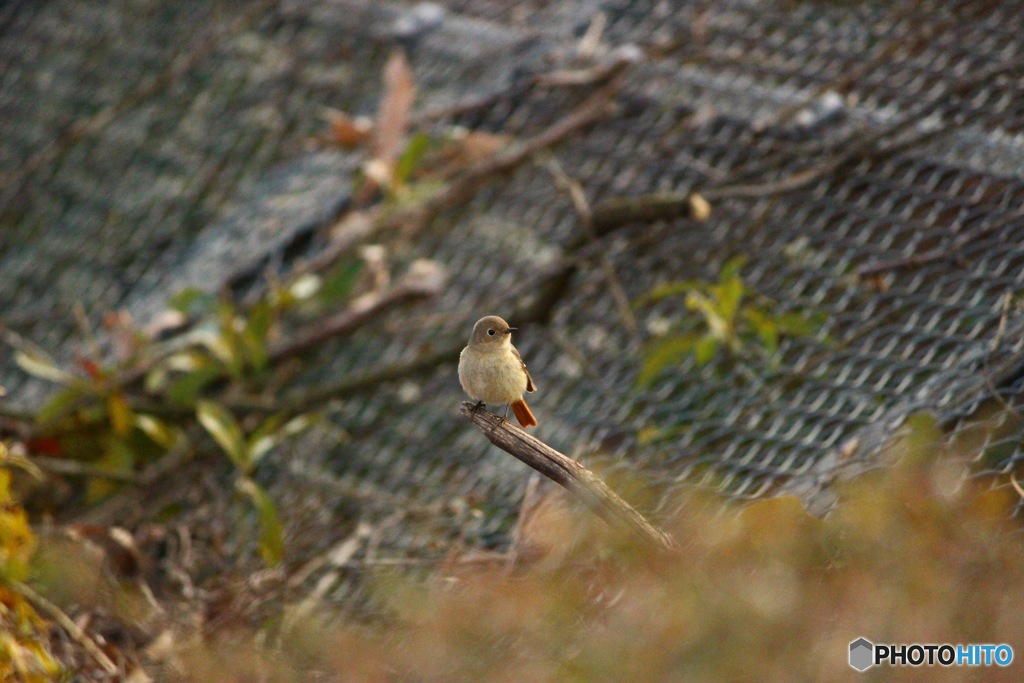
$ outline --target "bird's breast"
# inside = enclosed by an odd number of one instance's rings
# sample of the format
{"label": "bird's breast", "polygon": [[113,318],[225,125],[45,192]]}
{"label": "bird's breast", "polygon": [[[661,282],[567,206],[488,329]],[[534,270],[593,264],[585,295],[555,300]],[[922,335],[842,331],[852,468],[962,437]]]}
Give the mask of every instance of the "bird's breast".
{"label": "bird's breast", "polygon": [[460,357],[459,372],[460,383],[467,394],[486,403],[496,404],[509,403],[520,399],[526,389],[527,379],[521,363],[507,348],[483,351],[466,346]]}

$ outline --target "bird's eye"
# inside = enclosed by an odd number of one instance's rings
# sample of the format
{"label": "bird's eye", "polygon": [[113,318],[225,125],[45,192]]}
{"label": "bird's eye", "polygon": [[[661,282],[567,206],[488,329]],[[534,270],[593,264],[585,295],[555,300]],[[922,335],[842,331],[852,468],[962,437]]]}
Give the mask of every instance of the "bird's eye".
{"label": "bird's eye", "polygon": [[488,329],[487,333],[489,334],[487,335],[493,336],[495,333],[496,332],[492,329]]}

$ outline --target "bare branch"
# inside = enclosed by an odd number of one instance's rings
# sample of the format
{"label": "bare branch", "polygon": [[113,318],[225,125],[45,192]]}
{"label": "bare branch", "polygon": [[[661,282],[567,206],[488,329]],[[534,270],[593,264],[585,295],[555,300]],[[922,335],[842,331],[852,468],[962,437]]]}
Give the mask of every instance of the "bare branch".
{"label": "bare branch", "polygon": [[393,287],[384,291],[370,293],[353,301],[347,309],[306,330],[294,338],[271,349],[268,355],[271,364],[277,364],[286,359],[304,353],[330,339],[349,334],[385,311],[403,304],[438,295],[444,287],[445,276],[440,266],[433,262],[420,260],[414,263],[404,278]]}
{"label": "bare branch", "polygon": [[91,636],[87,633],[57,605],[41,595],[26,584],[20,582],[16,582],[10,585],[16,591],[53,619],[67,632],[69,636],[85,649],[108,675],[114,676],[121,672],[116,664],[112,661]]}
{"label": "bare branch", "polygon": [[396,227],[403,227],[414,232],[426,225],[441,212],[459,205],[472,198],[479,188],[488,181],[513,170],[542,150],[549,149],[574,133],[594,123],[608,112],[614,104],[615,95],[624,83],[623,75],[630,62],[622,60],[615,62],[603,76],[607,81],[574,110],[531,138],[512,144],[491,158],[472,165],[419,207],[384,218],[384,224]]}
{"label": "bare branch", "polygon": [[35,455],[29,461],[45,472],[74,477],[100,478],[123,483],[138,483],[139,477],[134,471],[124,471],[63,458],[57,458]]}
{"label": "bare branch", "polygon": [[[552,176],[558,187],[567,193],[590,241],[595,242],[598,238],[593,226],[593,213],[585,191],[578,181],[567,174],[555,158],[551,157],[542,165]],[[611,260],[605,251],[599,251],[597,257],[624,326],[635,339],[640,339],[639,327],[631,308],[627,294]]]}
{"label": "bare branch", "polygon": [[566,489],[610,525],[663,550],[671,551],[677,548],[676,542],[669,535],[650,524],[644,517],[613,491],[598,477],[580,464],[503,419],[481,408],[477,409],[472,402],[463,402],[460,408],[461,414],[475,424],[491,442]]}

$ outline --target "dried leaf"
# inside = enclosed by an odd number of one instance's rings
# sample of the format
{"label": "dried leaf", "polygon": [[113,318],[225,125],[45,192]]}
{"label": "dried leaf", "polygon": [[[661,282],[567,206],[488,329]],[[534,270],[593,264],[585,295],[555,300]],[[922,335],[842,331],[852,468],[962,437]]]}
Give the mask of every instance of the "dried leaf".
{"label": "dried leaf", "polygon": [[393,168],[404,147],[404,138],[409,125],[410,115],[415,97],[415,85],[413,76],[403,51],[397,49],[389,58],[384,69],[384,83],[385,89],[379,108],[372,156]]}
{"label": "dried leaf", "polygon": [[693,192],[688,198],[691,218],[699,222],[703,222],[709,218],[712,210],[710,203],[701,195]]}
{"label": "dried leaf", "polygon": [[138,351],[143,335],[136,329],[133,318],[129,312],[125,310],[108,311],[103,317],[103,324],[112,339],[115,356],[122,361],[130,358]]}
{"label": "dried leaf", "polygon": [[101,380],[105,375],[105,373],[98,363],[91,359],[85,358],[80,358],[76,360],[76,364],[93,380]]}
{"label": "dried leaf", "polygon": [[180,310],[171,309],[167,309],[155,315],[143,329],[143,333],[147,339],[155,339],[166,333],[183,327],[188,321],[188,316]]}
{"label": "dried leaf", "polygon": [[875,274],[863,276],[861,279],[864,284],[880,293],[885,293],[890,289],[889,280],[886,274]]}
{"label": "dried leaf", "polygon": [[495,156],[512,143],[514,137],[481,131],[468,131],[464,129],[458,129],[444,145],[430,155],[430,175],[443,178],[452,176],[470,166],[487,160]]}
{"label": "dried leaf", "polygon": [[497,154],[510,144],[513,140],[512,136],[491,133],[482,131],[469,131],[461,139],[461,146],[465,159],[471,163],[485,160]]}
{"label": "dried leaf", "polygon": [[354,118],[339,110],[331,109],[326,112],[326,117],[330,128],[329,141],[347,149],[354,149],[367,143],[373,135],[373,123],[369,118],[360,116]]}

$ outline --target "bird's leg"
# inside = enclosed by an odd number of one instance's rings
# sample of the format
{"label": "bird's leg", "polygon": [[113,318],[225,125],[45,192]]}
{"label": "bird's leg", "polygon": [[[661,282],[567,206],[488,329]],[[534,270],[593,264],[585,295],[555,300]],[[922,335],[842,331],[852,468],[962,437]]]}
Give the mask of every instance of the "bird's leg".
{"label": "bird's leg", "polygon": [[504,423],[508,422],[507,415],[508,409],[509,411],[510,404],[506,404],[506,409],[502,417],[498,423],[492,425],[488,431],[492,432]]}
{"label": "bird's leg", "polygon": [[484,401],[480,400],[478,400],[474,405],[471,410],[472,413],[476,413],[479,410],[485,406],[485,405]]}

